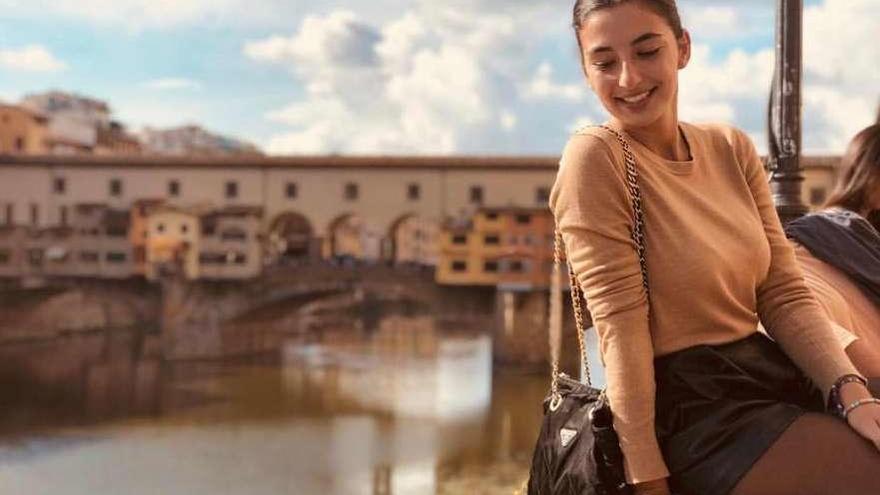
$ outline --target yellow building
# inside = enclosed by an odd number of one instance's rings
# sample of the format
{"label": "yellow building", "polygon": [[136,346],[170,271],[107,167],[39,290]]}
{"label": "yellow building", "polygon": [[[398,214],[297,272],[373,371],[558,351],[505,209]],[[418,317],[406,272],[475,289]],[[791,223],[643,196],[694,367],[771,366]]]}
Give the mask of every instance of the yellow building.
{"label": "yellow building", "polygon": [[148,279],[156,279],[163,268],[181,268],[186,278],[193,280],[199,278],[199,215],[197,211],[167,206],[162,206],[151,212],[147,219],[147,233],[145,274]]}
{"label": "yellow building", "polygon": [[437,283],[447,285],[497,285],[515,288],[527,288],[544,287],[548,285],[553,259],[553,221],[551,212],[546,208],[529,208],[506,207],[480,209],[469,222],[448,224],[441,233],[440,252],[436,274]]}
{"label": "yellow building", "polygon": [[46,138],[48,126],[48,121],[46,117],[28,109],[14,105],[0,105],[0,154],[39,154],[47,152]]}

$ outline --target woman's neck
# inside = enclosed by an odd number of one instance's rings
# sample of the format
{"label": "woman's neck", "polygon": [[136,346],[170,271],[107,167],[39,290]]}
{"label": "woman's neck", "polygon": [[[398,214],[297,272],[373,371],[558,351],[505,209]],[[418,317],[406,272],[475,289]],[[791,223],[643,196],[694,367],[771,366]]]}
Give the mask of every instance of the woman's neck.
{"label": "woman's neck", "polygon": [[630,136],[659,156],[672,161],[687,161],[692,159],[688,144],[679,128],[679,123],[677,117],[663,119],[649,126],[637,128],[622,127]]}

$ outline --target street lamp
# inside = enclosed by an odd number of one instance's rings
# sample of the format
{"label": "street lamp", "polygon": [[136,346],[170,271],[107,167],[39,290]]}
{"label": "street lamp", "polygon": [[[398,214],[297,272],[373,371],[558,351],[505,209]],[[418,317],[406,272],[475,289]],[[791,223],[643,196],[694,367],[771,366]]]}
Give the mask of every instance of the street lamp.
{"label": "street lamp", "polygon": [[771,172],[770,184],[778,214],[784,224],[805,214],[808,210],[801,198],[801,189],[804,178],[800,164],[802,137],[801,124],[802,22],[803,0],[777,0],[776,47],[776,62],[769,106],[768,125],[769,148],[768,165]]}

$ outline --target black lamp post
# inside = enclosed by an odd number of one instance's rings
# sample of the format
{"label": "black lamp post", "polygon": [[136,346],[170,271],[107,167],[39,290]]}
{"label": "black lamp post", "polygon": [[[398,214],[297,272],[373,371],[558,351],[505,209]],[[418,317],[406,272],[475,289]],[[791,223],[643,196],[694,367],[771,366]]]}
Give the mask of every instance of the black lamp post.
{"label": "black lamp post", "polygon": [[802,27],[803,0],[777,0],[776,49],[776,63],[768,114],[769,144],[768,164],[772,174],[770,184],[778,213],[783,224],[804,214],[809,210],[800,197],[803,178],[800,162],[802,136],[801,123]]}

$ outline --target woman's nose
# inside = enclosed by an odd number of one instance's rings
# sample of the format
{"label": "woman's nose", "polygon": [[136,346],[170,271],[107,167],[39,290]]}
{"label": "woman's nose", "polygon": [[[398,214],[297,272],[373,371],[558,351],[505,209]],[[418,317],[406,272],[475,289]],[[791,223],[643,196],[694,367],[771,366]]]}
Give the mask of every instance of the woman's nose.
{"label": "woman's nose", "polygon": [[623,88],[635,88],[641,83],[641,77],[637,68],[635,68],[634,64],[627,62],[622,62],[618,85]]}

